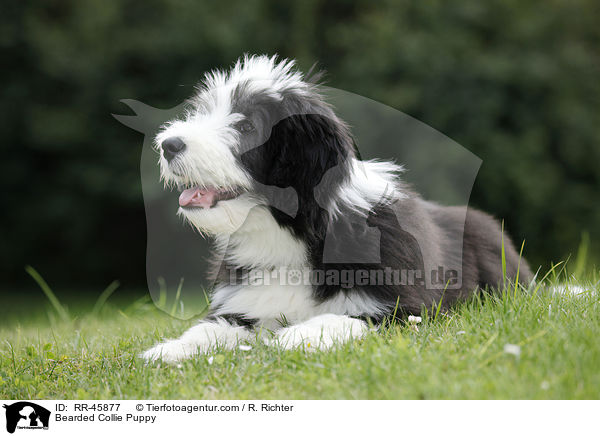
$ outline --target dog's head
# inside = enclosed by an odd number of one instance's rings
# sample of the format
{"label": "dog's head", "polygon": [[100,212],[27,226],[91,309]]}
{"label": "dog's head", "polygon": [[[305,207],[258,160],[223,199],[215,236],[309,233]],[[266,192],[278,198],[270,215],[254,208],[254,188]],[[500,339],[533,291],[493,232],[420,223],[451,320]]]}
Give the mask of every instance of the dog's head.
{"label": "dog's head", "polygon": [[[285,60],[278,62],[275,57],[258,56],[242,58],[229,72],[216,71],[208,74],[189,103],[185,115],[166,124],[156,137],[155,145],[160,154],[161,174],[165,184],[180,187],[179,213],[201,231],[211,234],[233,233],[245,222],[251,209],[274,212],[274,197],[278,198],[280,208],[287,202],[296,202],[298,208],[293,214],[295,219],[310,221],[315,217],[303,216],[315,210],[315,201],[324,206],[342,182],[347,171],[336,171],[336,177],[327,177],[328,186],[322,187],[315,199],[315,187],[319,185],[329,170],[348,166],[354,154],[352,141],[346,126],[335,114],[319,93],[314,79],[307,79],[295,69],[293,61]],[[259,218],[253,225],[262,225]]]}

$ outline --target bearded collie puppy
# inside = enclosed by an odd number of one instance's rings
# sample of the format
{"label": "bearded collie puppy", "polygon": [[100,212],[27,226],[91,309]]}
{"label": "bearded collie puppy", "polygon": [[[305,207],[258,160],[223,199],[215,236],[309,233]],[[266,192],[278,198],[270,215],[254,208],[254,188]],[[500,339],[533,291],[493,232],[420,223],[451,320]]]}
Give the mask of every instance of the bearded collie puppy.
{"label": "bearded collie puppy", "polygon": [[[399,180],[400,167],[390,162],[360,161],[349,129],[320,94],[315,77],[304,77],[289,60],[278,61],[275,57],[245,56],[229,72],[209,72],[191,100],[185,115],[166,124],[155,139],[164,184],[181,188],[177,213],[203,234],[215,239],[214,287],[209,316],[178,338],[162,342],[142,354],[145,359],[174,362],[204,353],[215,346],[234,347],[241,341],[255,340],[259,330],[264,341],[285,348],[325,349],[366,334],[369,324],[376,325],[387,317],[404,317],[439,304],[444,309],[478,291],[497,288],[506,278],[528,284],[533,277],[530,270],[492,217],[468,208],[444,207],[425,201]],[[502,245],[505,253],[506,277],[502,270]]]}

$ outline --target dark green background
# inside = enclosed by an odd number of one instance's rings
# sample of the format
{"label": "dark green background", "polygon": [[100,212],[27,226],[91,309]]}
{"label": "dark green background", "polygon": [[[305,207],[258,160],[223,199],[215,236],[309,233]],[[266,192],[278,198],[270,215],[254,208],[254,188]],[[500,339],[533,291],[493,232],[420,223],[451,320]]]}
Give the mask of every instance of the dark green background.
{"label": "dark green background", "polygon": [[316,62],[328,71],[326,84],[380,101],[413,116],[444,133],[484,160],[472,196],[472,203],[506,220],[508,231],[517,239],[526,238],[526,255],[535,266],[562,259],[577,248],[583,230],[590,231],[593,254],[597,259],[600,222],[600,13],[598,0],[530,1],[321,1],[284,2],[276,0],[212,1],[121,1],[87,0],[29,2],[12,0],[3,2],[0,17],[0,81],[2,95],[0,181],[2,195],[0,279],[4,290],[35,286],[22,268],[31,263],[54,287],[96,288],[119,278],[127,288],[145,287],[145,220],[139,173],[142,136],[115,121],[110,113],[130,113],[118,100],[129,97],[159,108],[171,108],[187,97],[204,70],[228,66],[244,52],[275,54],[297,59],[302,70]]}

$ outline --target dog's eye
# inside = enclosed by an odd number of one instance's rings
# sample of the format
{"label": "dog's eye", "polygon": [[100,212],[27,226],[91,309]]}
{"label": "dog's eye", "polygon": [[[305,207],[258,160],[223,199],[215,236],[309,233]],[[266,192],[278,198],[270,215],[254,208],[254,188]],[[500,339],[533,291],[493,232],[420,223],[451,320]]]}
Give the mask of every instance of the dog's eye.
{"label": "dog's eye", "polygon": [[236,129],[242,133],[247,133],[252,132],[255,128],[253,124],[249,121],[247,120],[243,120],[236,124]]}

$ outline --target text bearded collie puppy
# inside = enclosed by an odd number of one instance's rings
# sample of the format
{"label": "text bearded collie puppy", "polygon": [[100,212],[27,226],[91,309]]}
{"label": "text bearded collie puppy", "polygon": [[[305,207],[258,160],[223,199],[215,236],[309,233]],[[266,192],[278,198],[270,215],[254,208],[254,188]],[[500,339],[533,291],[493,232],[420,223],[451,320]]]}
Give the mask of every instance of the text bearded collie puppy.
{"label": "text bearded collie puppy", "polygon": [[[173,362],[203,353],[216,345],[233,348],[239,341],[253,339],[257,330],[272,332],[266,340],[286,348],[302,346],[323,349],[366,334],[369,319],[375,325],[390,316],[403,317],[442,302],[443,309],[481,289],[498,287],[502,282],[502,236],[499,224],[483,212],[463,208],[443,207],[425,201],[398,180],[399,167],[391,163],[358,160],[348,126],[339,119],[320,94],[314,78],[304,78],[291,61],[277,61],[275,57],[256,56],[239,60],[231,71],[209,73],[192,101],[184,118],[167,123],[155,139],[164,183],[182,187],[178,213],[204,234],[214,237],[218,264],[214,271],[216,283],[209,316],[178,339],[165,341],[146,351],[143,358]],[[506,276],[526,284],[532,279],[531,271],[505,237]],[[429,275],[439,270],[453,272],[445,286],[431,286]],[[250,277],[270,278],[258,282]]]}

